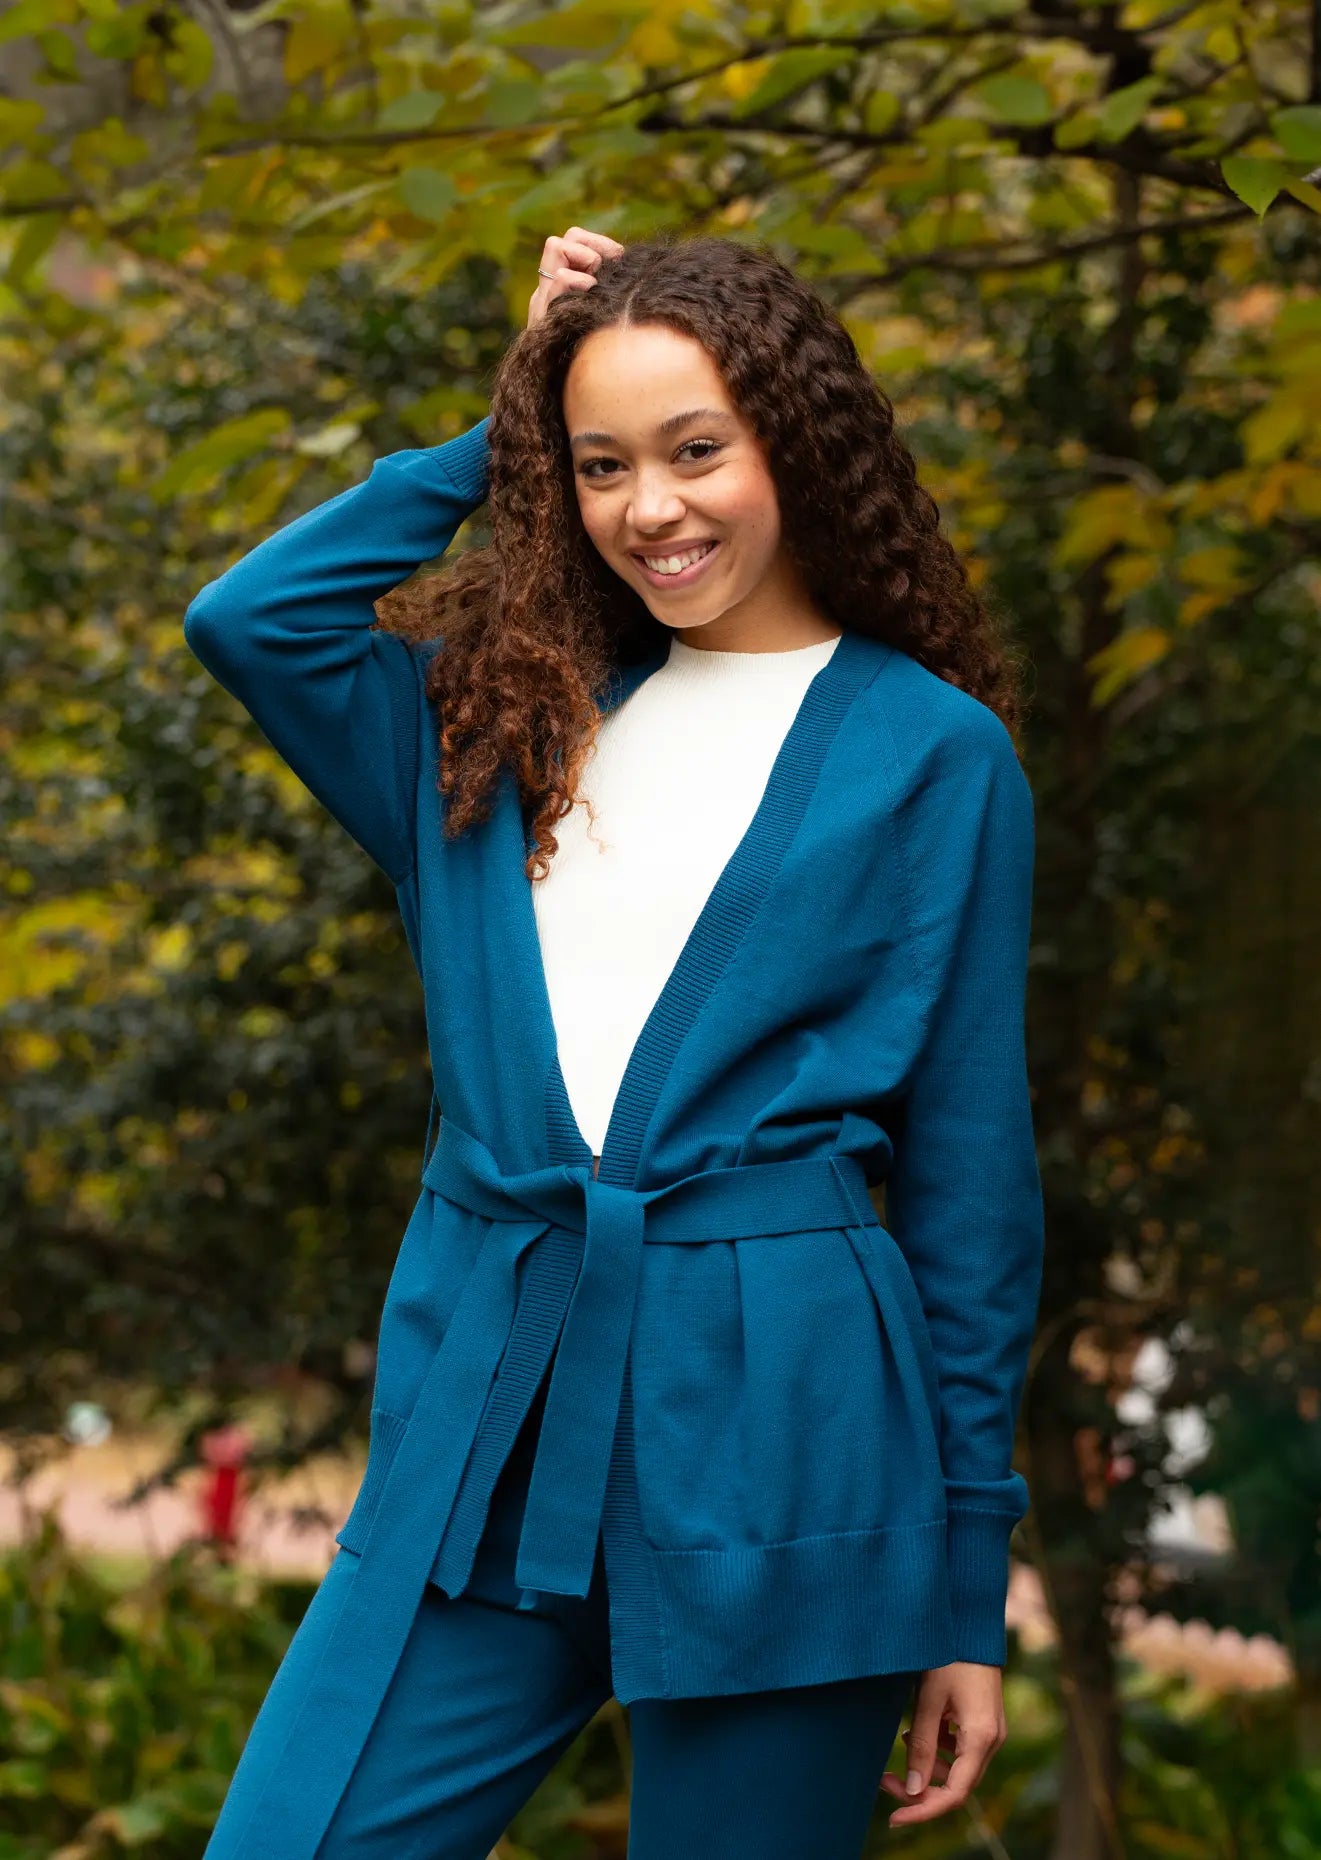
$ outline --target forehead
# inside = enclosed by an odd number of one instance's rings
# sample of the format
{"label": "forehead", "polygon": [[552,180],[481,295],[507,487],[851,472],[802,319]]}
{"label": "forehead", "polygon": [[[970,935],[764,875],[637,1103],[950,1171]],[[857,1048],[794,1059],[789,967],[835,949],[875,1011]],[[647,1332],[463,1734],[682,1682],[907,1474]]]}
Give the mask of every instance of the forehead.
{"label": "forehead", "polygon": [[566,375],[563,396],[564,417],[571,436],[588,429],[606,431],[621,439],[653,437],[662,423],[689,409],[705,409],[735,419],[734,406],[716,365],[703,346],[693,338],[660,324],[615,327],[595,331],[584,340]]}

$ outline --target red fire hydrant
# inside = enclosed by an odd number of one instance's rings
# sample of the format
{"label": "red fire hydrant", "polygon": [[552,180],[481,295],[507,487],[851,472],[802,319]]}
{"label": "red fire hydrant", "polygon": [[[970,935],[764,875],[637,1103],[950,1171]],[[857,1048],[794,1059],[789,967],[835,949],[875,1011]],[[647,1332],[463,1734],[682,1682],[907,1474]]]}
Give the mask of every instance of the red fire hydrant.
{"label": "red fire hydrant", "polygon": [[228,1557],[232,1555],[236,1547],[243,1501],[246,1495],[243,1468],[254,1444],[248,1430],[238,1423],[215,1429],[203,1436],[200,1444],[201,1454],[209,1470],[203,1486],[200,1505],[203,1538]]}

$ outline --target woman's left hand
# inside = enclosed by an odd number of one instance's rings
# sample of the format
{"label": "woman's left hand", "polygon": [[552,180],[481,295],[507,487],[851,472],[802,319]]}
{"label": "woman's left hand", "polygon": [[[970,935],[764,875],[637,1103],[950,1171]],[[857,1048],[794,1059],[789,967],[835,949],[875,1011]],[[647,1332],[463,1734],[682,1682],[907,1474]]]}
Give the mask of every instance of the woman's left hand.
{"label": "woman's left hand", "polygon": [[984,1773],[991,1757],[1005,1741],[1007,1730],[1003,1705],[1001,1667],[971,1662],[956,1662],[922,1673],[913,1710],[911,1729],[900,1734],[907,1748],[909,1774],[916,1772],[922,1784],[918,1793],[909,1795],[904,1780],[889,1770],[883,1773],[880,1786],[902,1803],[887,1819],[891,1827],[931,1820],[964,1804]]}
{"label": "woman's left hand", "polygon": [[596,273],[603,257],[623,254],[624,246],[613,237],[574,225],[563,236],[549,236],[544,245],[538,272],[542,280],[530,298],[527,327],[532,329],[543,319],[550,302],[572,290],[592,289],[596,282]]}

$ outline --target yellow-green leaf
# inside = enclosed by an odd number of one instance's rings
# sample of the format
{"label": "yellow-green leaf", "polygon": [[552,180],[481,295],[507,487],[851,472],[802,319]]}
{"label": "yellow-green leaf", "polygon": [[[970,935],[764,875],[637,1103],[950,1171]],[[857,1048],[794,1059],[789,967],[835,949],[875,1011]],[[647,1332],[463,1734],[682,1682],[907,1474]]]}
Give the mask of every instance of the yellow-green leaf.
{"label": "yellow-green leaf", "polygon": [[1105,142],[1118,142],[1127,137],[1142,120],[1153,100],[1163,87],[1163,79],[1158,75],[1153,75],[1115,91],[1106,96],[1099,109],[1097,133],[1099,139]]}
{"label": "yellow-green leaf", "polygon": [[1158,506],[1133,484],[1100,487],[1074,501],[1067,512],[1063,529],[1053,553],[1059,567],[1085,566],[1119,544],[1158,554],[1170,546],[1171,537],[1169,523]]}
{"label": "yellow-green leaf", "polygon": [[227,499],[235,520],[234,527],[245,535],[263,528],[275,518],[295,484],[308,467],[304,459],[282,454],[261,459],[241,472]]}
{"label": "yellow-green leaf", "polygon": [[985,147],[995,139],[995,125],[967,115],[952,115],[938,118],[914,128],[914,142],[922,148],[940,152]]}
{"label": "yellow-green leaf", "polygon": [[170,1817],[162,1805],[148,1797],[142,1797],[135,1801],[105,1809],[94,1817],[91,1825],[95,1831],[109,1833],[124,1847],[136,1847],[152,1842],[169,1833]]}
{"label": "yellow-green leaf", "polygon": [[489,43],[513,47],[525,45],[606,52],[618,47],[633,28],[634,19],[650,11],[649,0],[628,0],[624,5],[618,0],[578,0],[573,4],[527,18],[514,25],[485,35]]}
{"label": "yellow-green leaf", "polygon": [[47,69],[56,76],[63,79],[76,79],[79,74],[77,55],[73,42],[67,34],[56,30],[48,30],[37,34],[36,41],[45,61]]}
{"label": "yellow-green leaf", "polygon": [[1284,188],[1292,196],[1315,211],[1321,213],[1321,189],[1304,179],[1295,176],[1285,181]]}
{"label": "yellow-green leaf", "polygon": [[112,178],[116,170],[128,169],[145,160],[151,152],[150,144],[143,138],[130,132],[117,117],[111,117],[79,132],[70,142],[70,158],[79,173],[100,183]]}
{"label": "yellow-green leaf", "polygon": [[1092,695],[1093,707],[1100,707],[1168,653],[1171,643],[1170,634],[1156,627],[1136,627],[1120,633],[1117,638],[1086,661],[1087,668],[1097,678]]}
{"label": "yellow-green leaf", "polygon": [[439,224],[446,219],[459,197],[456,183],[448,173],[431,167],[415,166],[403,171],[398,179],[397,190],[399,197],[408,210],[420,219]]}
{"label": "yellow-green leaf", "polygon": [[1277,394],[1244,421],[1241,432],[1245,455],[1251,464],[1261,464],[1282,457],[1304,434],[1309,424],[1306,410],[1294,394]]}
{"label": "yellow-green leaf", "polygon": [[1135,595],[1151,585],[1161,573],[1162,561],[1160,557],[1146,552],[1125,552],[1113,558],[1106,566],[1107,584],[1111,599],[1107,604],[1112,607],[1121,606]]}
{"label": "yellow-green leaf", "polygon": [[45,120],[45,107],[37,101],[6,98],[0,98],[0,144],[7,145],[15,141],[22,141],[40,130]]}
{"label": "yellow-green leaf", "polygon": [[1054,124],[1053,139],[1055,147],[1064,150],[1086,147],[1096,141],[1099,127],[1099,114],[1093,106],[1085,106]]}
{"label": "yellow-green leaf", "polygon": [[163,64],[172,77],[189,90],[198,90],[211,74],[214,52],[212,38],[197,22],[187,19],[172,19],[171,24],[171,44],[163,56]]}
{"label": "yellow-green leaf", "polygon": [[78,17],[77,0],[15,0],[0,17],[0,44],[47,29],[57,24],[72,24]]}
{"label": "yellow-green leaf", "polygon": [[1025,73],[1001,73],[986,79],[974,87],[973,94],[986,104],[1000,121],[1011,125],[1034,126],[1050,121],[1055,109],[1048,91],[1038,79]]}
{"label": "yellow-green leaf", "polygon": [[488,121],[500,127],[514,127],[533,121],[544,112],[543,88],[540,81],[515,77],[495,80],[487,87],[485,114]]}
{"label": "yellow-green leaf", "polygon": [[181,494],[195,495],[213,487],[228,469],[259,451],[290,426],[290,415],[283,409],[265,408],[224,423],[181,452],[150,486],[150,494],[158,504]]}
{"label": "yellow-green leaf", "polygon": [[1261,218],[1289,178],[1289,171],[1282,162],[1263,158],[1232,156],[1221,161],[1221,173],[1231,191]]}
{"label": "yellow-green leaf", "polygon": [[791,241],[801,251],[814,253],[832,260],[840,268],[865,272],[877,266],[878,246],[854,227],[842,222],[815,223],[807,209],[802,209],[783,221],[777,230],[781,236]]}
{"label": "yellow-green leaf", "polygon": [[1276,110],[1270,118],[1272,130],[1284,152],[1291,160],[1303,162],[1310,166],[1321,164],[1321,104],[1300,104]]}
{"label": "yellow-green leaf", "polygon": [[582,59],[572,59],[560,64],[542,80],[543,97],[548,114],[552,109],[574,110],[608,98],[615,88],[609,72],[593,61]]}
{"label": "yellow-green leaf", "polygon": [[1246,565],[1237,548],[1231,544],[1214,544],[1187,553],[1178,563],[1178,572],[1181,580],[1190,585],[1229,594],[1247,582]]}
{"label": "yellow-green leaf", "polygon": [[826,47],[789,52],[772,60],[769,68],[748,94],[734,103],[731,115],[743,117],[768,108],[803,89],[822,76],[853,63],[857,55],[851,47],[836,48]]}
{"label": "yellow-green leaf", "polygon": [[429,89],[419,88],[402,94],[390,100],[382,109],[376,121],[382,131],[409,132],[429,127],[436,120],[446,100],[443,94]]}
{"label": "yellow-green leaf", "polygon": [[268,151],[258,151],[235,156],[206,158],[205,170],[198,196],[198,205],[201,210],[232,209],[236,202],[254,203],[272,170]]}
{"label": "yellow-green leaf", "polygon": [[90,21],[86,27],[84,37],[87,49],[97,57],[111,59],[129,59],[135,56],[145,41],[148,30],[146,16],[148,9],[136,8],[104,15]]}
{"label": "yellow-green leaf", "polygon": [[351,20],[346,6],[319,6],[296,13],[284,47],[284,76],[290,85],[300,84],[304,78],[334,62],[348,41],[351,31]]}
{"label": "yellow-green leaf", "polygon": [[1291,508],[1300,515],[1309,518],[1321,518],[1321,471],[1300,464],[1293,471],[1288,487],[1288,500]]}
{"label": "yellow-green leaf", "polygon": [[901,100],[892,92],[877,90],[869,94],[864,107],[863,120],[866,131],[871,135],[884,135],[891,129],[901,114]]}
{"label": "yellow-green leaf", "polygon": [[[566,162],[535,187],[525,191],[507,209],[511,223],[521,226],[540,226],[544,223],[554,224],[576,198],[580,198],[587,179],[587,170],[583,163]],[[599,225],[599,219],[592,224]]]}
{"label": "yellow-green leaf", "polygon": [[61,230],[63,219],[58,213],[34,215],[26,220],[16,242],[8,264],[6,275],[10,283],[16,286],[21,285],[44,256]]}
{"label": "yellow-green leaf", "polygon": [[50,1781],[47,1766],[39,1761],[17,1759],[0,1762],[0,1798],[39,1800],[51,1800]]}

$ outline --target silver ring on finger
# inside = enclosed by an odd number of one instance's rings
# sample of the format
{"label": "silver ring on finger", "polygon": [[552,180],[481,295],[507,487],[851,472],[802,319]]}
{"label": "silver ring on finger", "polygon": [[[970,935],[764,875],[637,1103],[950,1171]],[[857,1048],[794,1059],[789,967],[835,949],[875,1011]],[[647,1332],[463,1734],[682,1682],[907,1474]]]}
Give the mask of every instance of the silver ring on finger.
{"label": "silver ring on finger", "polygon": [[538,267],[538,275],[549,280],[554,281],[555,274],[546,272]]}

